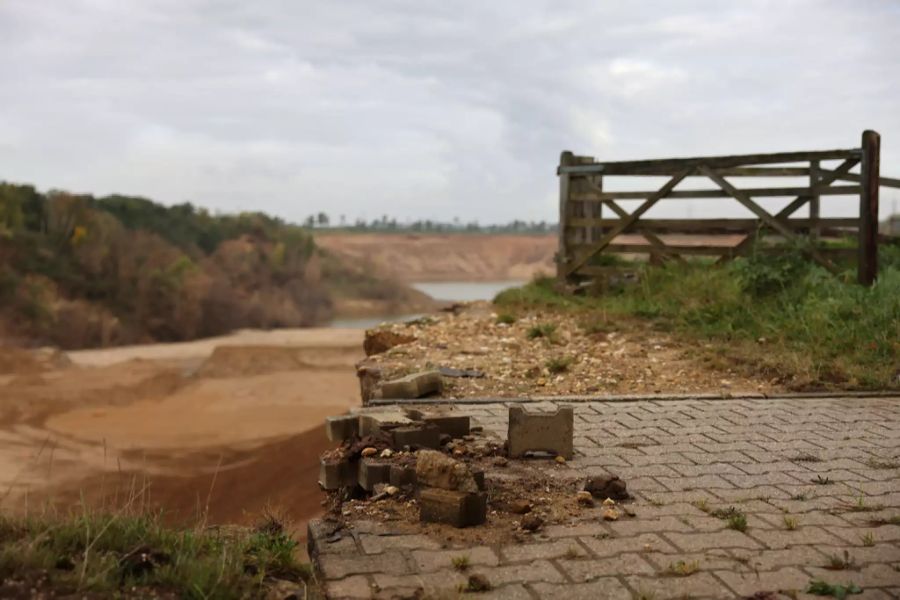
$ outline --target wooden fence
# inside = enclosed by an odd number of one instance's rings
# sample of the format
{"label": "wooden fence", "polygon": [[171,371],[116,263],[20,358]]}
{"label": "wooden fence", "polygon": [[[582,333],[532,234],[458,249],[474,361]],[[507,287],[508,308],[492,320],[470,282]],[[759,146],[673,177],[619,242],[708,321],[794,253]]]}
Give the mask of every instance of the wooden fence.
{"label": "wooden fence", "polygon": [[[861,147],[834,150],[615,162],[597,162],[592,157],[576,156],[567,151],[562,153],[558,170],[560,186],[560,220],[557,270],[559,279],[575,281],[604,273],[602,253],[649,254],[653,260],[683,260],[686,255],[713,255],[721,262],[753,251],[777,253],[792,245],[830,271],[837,272],[836,257],[850,253],[856,257],[859,283],[871,285],[877,276],[879,186],[900,187],[900,179],[880,177],[880,135],[872,130],[863,132]],[[751,211],[755,218],[674,219],[642,218],[658,201],[728,197]],[[614,177],[668,177],[660,188],[648,191],[610,191],[609,184]],[[820,203],[830,197],[853,196],[854,209],[858,198],[858,212],[851,218],[820,217]],[[803,178],[801,187],[738,187],[729,180],[736,178],[752,181],[756,178]],[[786,206],[773,214],[762,207],[755,199],[763,197],[791,198]],[[714,182],[713,189],[680,189],[685,181],[699,177]],[[828,237],[856,237],[857,248],[829,247]],[[623,200],[641,200],[640,205],[630,213],[617,202]],[[793,215],[808,203],[810,216],[798,219]],[[603,209],[608,209],[611,218],[604,218]]]}

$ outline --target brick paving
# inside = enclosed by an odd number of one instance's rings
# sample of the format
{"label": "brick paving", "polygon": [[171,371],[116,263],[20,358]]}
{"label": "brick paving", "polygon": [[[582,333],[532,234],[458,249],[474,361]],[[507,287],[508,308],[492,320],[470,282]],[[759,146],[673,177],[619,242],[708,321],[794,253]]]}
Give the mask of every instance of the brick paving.
{"label": "brick paving", "polygon": [[[474,598],[540,598],[593,599],[740,598],[766,591],[784,591],[797,598],[814,598],[803,593],[811,579],[858,584],[864,591],[850,599],[900,598],[900,398],[856,398],[565,402],[575,408],[575,458],[562,467],[545,460],[547,470],[566,471],[573,479],[588,474],[614,473],[627,481],[636,517],[605,523],[592,511],[567,523],[548,525],[526,545],[454,547],[442,539],[400,532],[388,523],[354,522],[353,535],[332,541],[322,521],[310,524],[309,548],[328,598],[455,598],[468,573],[484,574],[494,587],[490,592],[465,594]],[[460,404],[454,408],[469,415],[490,435],[506,437],[508,401]],[[725,521],[707,513],[711,508],[734,506],[746,514],[747,528],[742,532],[727,528]],[[696,572],[685,576],[670,575],[669,567],[680,561],[697,566]],[[466,575],[453,570],[451,559],[465,554],[470,560]],[[556,410],[556,402],[529,402],[528,410]],[[851,563],[843,570],[826,569],[835,556]]]}

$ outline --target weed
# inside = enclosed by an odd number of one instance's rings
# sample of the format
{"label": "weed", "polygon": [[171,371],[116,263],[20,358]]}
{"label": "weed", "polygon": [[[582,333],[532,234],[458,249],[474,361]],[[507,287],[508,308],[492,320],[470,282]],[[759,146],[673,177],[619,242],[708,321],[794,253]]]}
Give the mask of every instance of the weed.
{"label": "weed", "polygon": [[783,519],[785,528],[790,531],[792,531],[796,529],[798,525],[798,520],[794,517],[785,515]]}
{"label": "weed", "polygon": [[857,497],[856,502],[844,502],[843,505],[849,512],[874,512],[882,509],[884,505],[878,504],[868,504],[863,495]]}
{"label": "weed", "polygon": [[714,517],[725,520],[730,518],[735,515],[742,514],[739,510],[732,506],[726,508],[721,508],[710,511],[709,514]]}
{"label": "weed", "polygon": [[703,512],[708,514],[711,512],[711,508],[709,506],[707,498],[703,498],[692,502],[693,507],[694,506]]}
{"label": "weed", "polygon": [[657,596],[652,590],[639,589],[636,594],[634,598],[636,600],[656,600]]}
{"label": "weed", "polygon": [[544,338],[552,341],[555,339],[557,326],[552,323],[543,323],[532,326],[526,331],[526,339],[533,339]]}
{"label": "weed", "polygon": [[452,558],[451,563],[454,569],[458,571],[466,571],[470,566],[470,560],[468,555],[460,555]]}
{"label": "weed", "polygon": [[797,501],[803,501],[807,500],[808,496],[806,494],[802,493],[798,493],[798,494],[793,495],[792,494],[791,499]]}
{"label": "weed", "polygon": [[823,477],[820,475],[818,475],[810,481],[817,485],[830,485],[834,482],[828,477]]}
{"label": "weed", "polygon": [[868,532],[864,535],[860,537],[864,546],[869,547],[874,546],[875,542],[874,536],[872,532]]}
{"label": "weed", "polygon": [[747,521],[746,516],[742,513],[737,513],[730,516],[727,520],[726,527],[741,532],[745,532],[747,528]]}
{"label": "weed", "polygon": [[580,554],[578,550],[575,546],[569,546],[566,551],[564,557],[568,559],[573,559],[577,558]]}
{"label": "weed", "polygon": [[661,500],[657,498],[648,498],[647,500],[650,505],[656,507],[660,507],[665,505],[665,503]]}
{"label": "weed", "polygon": [[842,557],[837,555],[831,555],[828,564],[826,564],[824,568],[831,570],[855,570],[859,568],[846,549]]}
{"label": "weed", "polygon": [[851,582],[844,585],[836,584],[830,584],[822,580],[811,580],[807,588],[807,593],[823,596],[830,596],[839,600],[843,600],[850,594],[861,594],[863,589]]}
{"label": "weed", "polygon": [[689,561],[680,560],[669,564],[665,572],[669,575],[685,577],[696,573],[699,569],[700,564],[699,561]]}
{"label": "weed", "polygon": [[517,319],[515,316],[509,313],[499,313],[495,321],[499,324],[507,324],[507,325],[515,323]]}
{"label": "weed", "polygon": [[574,363],[574,358],[570,356],[565,356],[561,357],[555,357],[550,359],[546,362],[546,366],[550,373],[557,374],[568,371],[569,367]]}
{"label": "weed", "polygon": [[893,525],[900,525],[900,515],[894,515],[894,516],[883,518],[884,517],[870,519],[869,523],[873,526],[878,526],[890,524]]}

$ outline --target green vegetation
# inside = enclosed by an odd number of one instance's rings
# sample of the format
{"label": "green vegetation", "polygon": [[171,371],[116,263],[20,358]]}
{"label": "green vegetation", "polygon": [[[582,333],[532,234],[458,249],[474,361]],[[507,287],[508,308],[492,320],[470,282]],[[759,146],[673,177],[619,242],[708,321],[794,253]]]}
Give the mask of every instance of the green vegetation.
{"label": "green vegetation", "polygon": [[401,305],[414,291],[376,278],[361,267],[351,267],[316,247],[310,231],[258,212],[218,216],[186,203],[167,207],[142,198],[115,196],[99,198],[56,191],[40,193],[30,186],[0,183],[0,330],[31,342],[73,348],[153,341],[176,341],[219,334],[243,327],[305,326],[323,322],[332,316],[334,300],[342,298],[374,300]]}
{"label": "green vegetation", "polygon": [[785,515],[783,518],[784,525],[786,530],[791,531],[796,530],[798,525],[798,521],[796,517]]}
{"label": "green vegetation", "polygon": [[718,343],[714,348],[701,349],[709,363],[749,369],[780,380],[797,389],[825,388],[864,389],[900,387],[897,370],[900,363],[900,244],[882,246],[879,282],[870,288],[855,284],[855,276],[849,270],[836,278],[798,253],[779,256],[749,256],[718,267],[704,262],[673,263],[660,266],[637,265],[637,282],[598,287],[593,293],[575,295],[559,289],[554,279],[542,278],[522,287],[499,293],[494,302],[507,311],[541,308],[576,313],[581,321],[602,323],[631,318],[651,320],[657,329],[668,331],[689,341]]}
{"label": "green vegetation", "polygon": [[544,338],[552,341],[554,339],[556,330],[556,325],[551,323],[542,323],[533,326],[528,329],[526,333],[526,338],[531,339]]}
{"label": "green vegetation", "polygon": [[812,580],[807,587],[807,593],[823,596],[830,596],[840,600],[844,600],[849,594],[861,594],[863,590],[857,585],[851,582],[844,585],[836,584],[830,584],[823,580]]}
{"label": "green vegetation", "polygon": [[66,517],[48,516],[17,519],[0,517],[0,580],[23,581],[38,591],[64,596],[117,597],[122,590],[133,590],[132,597],[229,598],[264,598],[273,580],[286,580],[298,584],[301,596],[308,582],[310,597],[316,597],[310,566],[297,562],[294,555],[297,543],[290,538],[276,519],[268,518],[256,529],[167,529],[155,515],[94,514],[87,512]]}
{"label": "green vegetation", "polygon": [[564,356],[560,357],[553,357],[547,361],[546,366],[550,373],[555,374],[559,374],[568,371],[569,367],[574,363],[574,357],[570,356]]}
{"label": "green vegetation", "polygon": [[465,571],[469,568],[470,564],[470,560],[468,555],[461,555],[452,557],[451,562],[454,569],[458,571]]}
{"label": "green vegetation", "polygon": [[665,571],[665,574],[682,577],[686,577],[695,573],[700,570],[700,564],[698,560],[690,561],[679,560],[669,564]]}
{"label": "green vegetation", "polygon": [[516,317],[509,313],[500,313],[497,317],[496,322],[499,324],[508,324],[506,325],[512,324],[516,322]]}

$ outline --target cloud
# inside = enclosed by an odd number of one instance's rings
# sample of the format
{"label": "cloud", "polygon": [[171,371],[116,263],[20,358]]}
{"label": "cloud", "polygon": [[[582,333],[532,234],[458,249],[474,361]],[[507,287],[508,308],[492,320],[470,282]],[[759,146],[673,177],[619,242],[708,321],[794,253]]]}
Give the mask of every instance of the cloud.
{"label": "cloud", "polygon": [[853,146],[864,128],[877,128],[883,135],[883,171],[900,164],[900,73],[897,5],[885,2],[790,1],[598,3],[542,0],[451,3],[421,0],[315,2],[208,0],[4,0],[0,12],[0,178],[101,194],[115,192],[138,194],[170,203],[187,200],[219,210],[262,209],[296,221],[318,211],[372,218],[386,212],[399,217],[501,221],[516,218],[553,220],[556,213],[555,166],[561,149],[612,159]]}

